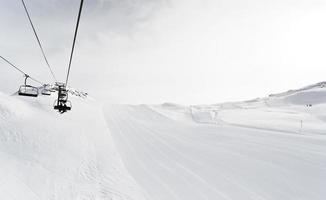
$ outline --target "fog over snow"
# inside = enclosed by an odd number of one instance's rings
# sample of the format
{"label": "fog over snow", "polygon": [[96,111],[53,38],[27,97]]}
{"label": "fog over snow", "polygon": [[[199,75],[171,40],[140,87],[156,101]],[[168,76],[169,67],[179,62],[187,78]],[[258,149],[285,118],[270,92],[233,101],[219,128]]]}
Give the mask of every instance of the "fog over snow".
{"label": "fog over snow", "polygon": [[[324,200],[326,195],[326,83],[325,79],[326,31],[324,24],[326,17],[326,1],[308,0],[245,1],[227,0],[85,0],[76,48],[68,86],[60,83],[34,87],[26,85],[17,90],[23,82],[22,74],[16,71],[1,59],[0,64],[0,199],[13,200],[219,200]],[[59,81],[65,81],[73,34],[80,0],[24,0],[30,12],[50,63]],[[20,1],[0,0],[0,54],[34,77],[44,82],[53,83]]]}
{"label": "fog over snow", "polygon": [[[90,93],[101,100],[117,103],[159,103],[167,101],[187,104],[212,103],[233,100],[239,100],[266,95],[271,93],[299,87],[324,80],[326,47],[326,29],[323,25],[326,18],[326,2],[322,0],[278,0],[274,1],[260,0],[241,1],[235,0],[86,0],[81,23],[71,75],[70,85]],[[64,80],[67,67],[79,2],[78,0],[25,0],[53,69],[60,80]],[[38,78],[46,82],[52,80],[45,65],[20,1],[0,0],[0,54]],[[23,78],[4,63],[0,62],[1,71],[0,78],[0,90],[10,94],[17,90],[18,84],[23,82]]]}

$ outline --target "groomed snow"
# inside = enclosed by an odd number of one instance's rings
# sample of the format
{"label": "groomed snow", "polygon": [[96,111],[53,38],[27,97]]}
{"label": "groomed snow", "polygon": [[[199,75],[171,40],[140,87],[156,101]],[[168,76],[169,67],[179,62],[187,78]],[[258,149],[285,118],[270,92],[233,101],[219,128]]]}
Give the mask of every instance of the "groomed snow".
{"label": "groomed snow", "polygon": [[71,96],[73,107],[72,111],[61,115],[51,109],[55,97],[42,96],[33,98],[0,94],[0,199],[13,200],[105,200],[248,200],[323,200],[326,196],[326,113],[326,90],[321,83],[301,89],[273,95],[269,97],[243,102],[226,103],[213,105],[185,106],[168,103],[160,105],[105,105],[103,110],[102,106],[90,98]]}
{"label": "groomed snow", "polygon": [[247,200],[251,199],[264,200],[323,200],[326,196],[326,103],[325,88],[317,86],[256,100],[204,106],[192,106],[188,107],[170,104],[166,104],[155,106],[142,105],[138,106],[107,106],[105,114],[116,145],[129,172],[146,192],[151,200],[196,200],[200,199],[215,200]]}

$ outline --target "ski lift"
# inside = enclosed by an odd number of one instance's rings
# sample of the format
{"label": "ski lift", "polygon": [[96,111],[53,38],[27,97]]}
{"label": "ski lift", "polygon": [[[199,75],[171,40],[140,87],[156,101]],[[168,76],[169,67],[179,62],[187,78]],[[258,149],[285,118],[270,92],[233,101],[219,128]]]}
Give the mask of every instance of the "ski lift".
{"label": "ski lift", "polygon": [[26,84],[28,77],[29,79],[29,75],[25,74],[25,78],[24,85],[21,85],[19,89],[18,94],[22,96],[37,97],[39,93],[38,88],[30,85],[27,85],[27,82]]}
{"label": "ski lift", "polygon": [[50,91],[51,93],[56,92],[55,88],[52,86],[50,89]]}
{"label": "ski lift", "polygon": [[49,85],[48,84],[44,84],[43,87],[41,94],[44,95],[51,95],[51,89]]}
{"label": "ski lift", "polygon": [[59,87],[65,87],[65,84],[60,82],[55,82],[55,83],[52,89],[55,91],[59,91]]}
{"label": "ski lift", "polygon": [[59,87],[60,86],[65,87],[65,84],[61,82],[55,82],[55,86]]}
{"label": "ski lift", "polygon": [[60,113],[64,113],[70,110],[71,110],[72,106],[71,102],[68,99],[68,92],[66,88],[65,84],[61,83],[57,84],[56,82],[56,86],[58,87],[58,97],[56,101],[54,103],[54,109],[59,111]]}

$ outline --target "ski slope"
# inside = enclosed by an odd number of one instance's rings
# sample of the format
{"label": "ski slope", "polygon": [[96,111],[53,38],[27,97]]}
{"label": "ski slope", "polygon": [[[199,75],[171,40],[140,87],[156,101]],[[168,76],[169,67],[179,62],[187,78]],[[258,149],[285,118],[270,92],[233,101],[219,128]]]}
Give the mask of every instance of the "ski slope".
{"label": "ski slope", "polygon": [[61,115],[54,111],[52,107],[55,96],[41,96],[37,98],[31,98],[14,95],[10,96],[0,93],[0,199],[13,200],[137,200],[249,200],[321,200],[326,198],[326,111],[326,89],[323,82],[308,87],[249,101],[207,105],[185,106],[168,103],[160,105],[101,105],[93,99],[74,92],[70,99],[73,104],[72,111]]}
{"label": "ski slope", "polygon": [[[251,199],[264,200],[287,200],[291,199],[314,200],[323,200],[326,196],[326,104],[326,89],[317,84],[309,88],[245,102],[239,102],[211,105],[185,107],[171,104],[155,106],[142,105],[138,106],[106,106],[106,115],[111,132],[124,162],[128,170],[142,188],[147,192],[149,199],[158,200],[196,200],[200,199],[217,200]],[[312,103],[311,108],[305,105]]]}
{"label": "ski slope", "polygon": [[102,114],[101,107],[94,101],[90,99],[87,100],[70,96],[73,103],[73,112],[66,113],[61,115],[53,110],[52,106],[55,97],[41,96],[37,98],[33,98],[0,94],[0,199],[9,200],[100,200],[105,199],[124,200],[145,199],[142,190],[137,185],[125,168],[116,150]]}

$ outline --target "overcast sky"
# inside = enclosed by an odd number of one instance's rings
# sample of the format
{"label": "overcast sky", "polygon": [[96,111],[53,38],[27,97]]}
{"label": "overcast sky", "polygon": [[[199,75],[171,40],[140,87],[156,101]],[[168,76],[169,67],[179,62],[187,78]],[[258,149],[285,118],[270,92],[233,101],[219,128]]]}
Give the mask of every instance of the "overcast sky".
{"label": "overcast sky", "polygon": [[[172,102],[186,104],[215,103],[219,102],[249,99],[287,90],[326,80],[326,0],[85,0],[76,49],[71,72],[70,83],[72,87],[86,91],[100,100],[115,103],[153,103]],[[25,0],[51,65],[59,80],[64,81],[68,63],[74,28],[80,0]],[[50,74],[43,60],[25,14],[20,0],[0,0],[0,54],[19,66],[35,77],[45,82],[52,82]],[[23,81],[23,77],[0,60],[0,90],[7,93],[13,93]]]}

